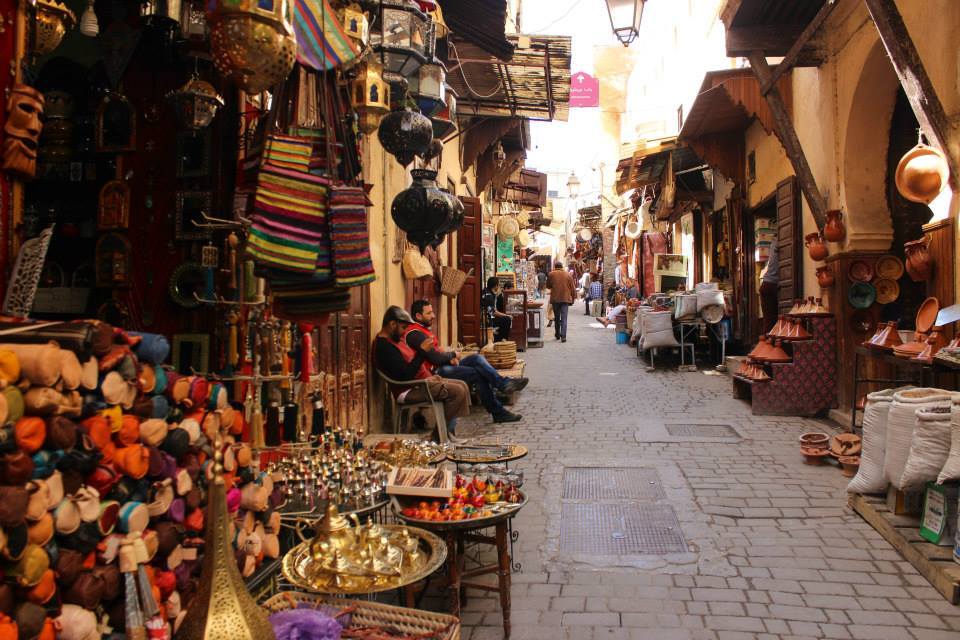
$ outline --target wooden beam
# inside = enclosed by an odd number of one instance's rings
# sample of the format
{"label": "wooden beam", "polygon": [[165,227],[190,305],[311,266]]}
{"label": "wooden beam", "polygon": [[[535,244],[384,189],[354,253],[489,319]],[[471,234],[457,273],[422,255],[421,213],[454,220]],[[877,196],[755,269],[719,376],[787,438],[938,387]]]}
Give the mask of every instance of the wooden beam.
{"label": "wooden beam", "polygon": [[[818,227],[822,229],[825,223],[826,202],[817,187],[816,182],[782,97],[775,84],[765,97],[774,119],[775,131],[783,146],[796,174],[802,191],[810,207],[811,212]],[[749,55],[751,67],[761,86],[771,78],[771,70],[765,59],[765,52],[755,51]]]}
{"label": "wooden beam", "polygon": [[682,189],[678,189],[675,198],[678,201],[682,200],[687,201],[692,201],[702,203],[708,203],[712,204],[714,200],[714,191],[704,190],[691,191]]}
{"label": "wooden beam", "polygon": [[946,157],[950,171],[950,183],[954,191],[958,191],[960,172],[960,141],[947,116],[894,0],[864,0],[878,31],[914,113],[928,139],[943,152]]}
{"label": "wooden beam", "polygon": [[748,27],[735,27],[726,31],[726,42],[727,56],[732,57],[748,56],[754,51],[760,50],[772,57],[785,56],[788,52],[791,44],[799,38],[804,29],[804,25],[761,25]]}
{"label": "wooden beam", "polygon": [[785,73],[796,65],[802,51],[809,41],[817,32],[830,13],[836,5],[836,0],[827,0],[815,16],[803,31],[782,60],[772,72],[769,82],[761,85],[761,95],[765,96],[781,77]]}

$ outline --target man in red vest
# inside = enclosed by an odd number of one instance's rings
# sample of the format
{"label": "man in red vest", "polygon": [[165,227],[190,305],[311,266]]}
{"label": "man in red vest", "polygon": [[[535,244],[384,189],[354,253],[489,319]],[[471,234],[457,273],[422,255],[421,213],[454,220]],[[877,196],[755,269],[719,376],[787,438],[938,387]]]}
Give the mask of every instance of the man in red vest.
{"label": "man in red vest", "polygon": [[[384,315],[381,329],[374,341],[374,362],[378,369],[389,378],[398,382],[420,379],[427,380],[430,397],[443,402],[448,431],[453,432],[456,418],[469,415],[470,395],[468,384],[458,380],[449,380],[433,375],[425,356],[434,348],[433,342],[427,339],[416,351],[407,344],[403,337],[408,327],[414,321],[402,307],[390,306]],[[391,384],[391,391],[399,403],[428,401],[427,392],[422,386],[410,387]]]}
{"label": "man in red vest", "polygon": [[[404,337],[407,345],[422,355],[432,370],[445,379],[452,379],[475,385],[481,402],[497,423],[515,422],[521,420],[522,416],[511,412],[504,407],[496,397],[495,390],[504,392],[519,391],[527,385],[528,378],[505,379],[490,365],[482,355],[471,355],[461,360],[456,352],[437,349],[438,340],[430,329],[435,319],[435,313],[429,301],[421,299],[414,302],[411,308],[411,315],[415,322],[408,327]],[[424,351],[421,346],[426,343],[430,349]]]}

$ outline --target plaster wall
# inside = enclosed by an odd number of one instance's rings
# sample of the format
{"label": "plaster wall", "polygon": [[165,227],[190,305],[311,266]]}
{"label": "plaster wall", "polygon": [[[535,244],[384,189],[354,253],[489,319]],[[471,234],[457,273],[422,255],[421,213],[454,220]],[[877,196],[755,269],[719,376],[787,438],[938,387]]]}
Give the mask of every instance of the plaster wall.
{"label": "plaster wall", "polygon": [[792,167],[777,137],[763,128],[759,122],[755,120],[746,131],[745,138],[746,158],[752,151],[755,155],[756,171],[756,181],[747,184],[747,207],[755,207],[765,198],[775,192],[778,182],[793,174]]}

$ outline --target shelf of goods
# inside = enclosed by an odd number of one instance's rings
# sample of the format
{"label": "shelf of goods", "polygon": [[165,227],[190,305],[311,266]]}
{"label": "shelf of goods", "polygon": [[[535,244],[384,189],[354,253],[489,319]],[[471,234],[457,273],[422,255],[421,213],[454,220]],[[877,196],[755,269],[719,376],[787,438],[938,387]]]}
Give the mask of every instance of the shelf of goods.
{"label": "shelf of goods", "polygon": [[836,320],[833,316],[802,317],[808,332],[812,335],[811,339],[791,342],[793,358],[791,362],[765,364],[770,380],[752,381],[736,375],[732,376],[734,398],[751,399],[753,415],[813,416],[838,406],[837,391],[837,337]]}

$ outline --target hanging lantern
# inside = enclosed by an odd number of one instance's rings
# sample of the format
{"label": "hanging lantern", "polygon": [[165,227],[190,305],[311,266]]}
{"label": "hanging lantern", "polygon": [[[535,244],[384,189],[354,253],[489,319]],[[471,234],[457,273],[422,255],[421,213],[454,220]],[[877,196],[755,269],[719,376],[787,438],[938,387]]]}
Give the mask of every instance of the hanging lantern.
{"label": "hanging lantern", "polygon": [[358,113],[360,130],[365,134],[370,134],[376,131],[383,116],[390,112],[390,85],[383,80],[382,67],[379,63],[373,60],[369,60],[358,66],[358,72],[356,78],[352,81],[351,104],[354,110]]}
{"label": "hanging lantern", "polygon": [[76,23],[75,14],[65,5],[57,0],[37,0],[34,24],[34,53],[41,56],[51,52],[58,47],[64,36]]}
{"label": "hanging lantern", "polygon": [[638,37],[644,7],[646,0],[606,0],[609,17],[613,33],[626,48]]}
{"label": "hanging lantern", "polygon": [[381,119],[378,131],[378,139],[385,150],[395,156],[402,166],[407,166],[412,162],[415,156],[423,156],[428,149],[433,138],[433,127],[431,121],[421,114],[407,109],[392,112]]}
{"label": "hanging lantern", "polygon": [[96,37],[99,32],[99,26],[97,16],[94,7],[94,0],[88,0],[87,8],[81,16],[79,28],[81,34],[87,37]]}
{"label": "hanging lantern", "polygon": [[434,249],[438,248],[443,242],[446,236],[456,231],[462,226],[465,216],[465,209],[461,200],[446,189],[440,189],[450,196],[452,207],[447,223],[441,226],[436,233],[434,238],[430,244]]}
{"label": "hanging lantern", "polygon": [[218,109],[224,105],[224,101],[211,84],[201,79],[195,74],[182,87],[167,94],[168,98],[173,102],[178,121],[184,127],[191,130],[199,130],[208,126],[216,115]]}
{"label": "hanging lantern", "polygon": [[383,9],[380,18],[380,29],[371,37],[375,53],[382,58],[387,78],[392,83],[404,78],[413,77],[419,69],[433,54],[435,36],[429,16],[420,11],[416,5],[402,0],[383,0]]}
{"label": "hanging lantern", "polygon": [[366,15],[357,3],[353,3],[338,10],[338,15],[343,26],[345,34],[362,48],[366,47],[369,42],[369,21]]}
{"label": "hanging lantern", "polygon": [[161,29],[161,30],[176,29],[181,18],[182,8],[180,0],[141,0],[140,7],[140,15],[144,22],[148,27]]}
{"label": "hanging lantern", "polygon": [[446,93],[445,106],[436,114],[431,119],[434,131],[434,137],[442,140],[457,130],[456,117],[456,95],[452,88],[448,86],[445,92]]}
{"label": "hanging lantern", "polygon": [[440,61],[435,58],[420,67],[417,76],[411,79],[409,87],[409,92],[415,99],[422,114],[428,117],[432,117],[441,111],[445,106],[445,91],[446,69]]}
{"label": "hanging lantern", "polygon": [[183,3],[182,13],[180,23],[182,37],[188,40],[206,41],[209,37],[210,29],[202,5],[188,1]]}
{"label": "hanging lantern", "polygon": [[211,25],[211,52],[218,71],[236,81],[245,92],[254,94],[263,92],[286,79],[293,67],[296,54],[296,41],[292,24],[293,6],[291,0],[210,0],[213,6],[209,14]]}
{"label": "hanging lantern", "polygon": [[418,246],[421,252],[444,234],[443,230],[449,226],[455,214],[459,200],[447,191],[439,188],[436,182],[437,171],[425,169],[416,169],[411,172],[414,181],[409,188],[397,194],[391,206],[391,216],[398,227],[406,232],[408,240]]}

